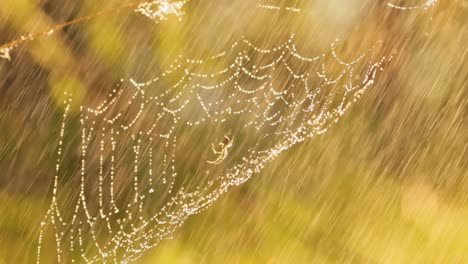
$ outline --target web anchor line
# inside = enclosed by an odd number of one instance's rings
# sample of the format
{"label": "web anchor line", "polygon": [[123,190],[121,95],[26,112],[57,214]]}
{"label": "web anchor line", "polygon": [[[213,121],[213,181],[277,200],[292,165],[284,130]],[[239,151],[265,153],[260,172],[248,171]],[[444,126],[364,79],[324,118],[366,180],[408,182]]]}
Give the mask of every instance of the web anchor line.
{"label": "web anchor line", "polygon": [[85,16],[63,23],[53,26],[47,30],[34,33],[29,33],[7,43],[0,45],[0,58],[8,60],[11,60],[11,52],[18,46],[27,42],[32,41],[41,37],[48,37],[61,30],[70,26],[87,22],[103,16],[114,14],[126,10],[132,10],[145,16],[153,20],[157,23],[168,20],[169,16],[176,16],[180,21],[184,13],[183,8],[190,0],[179,1],[175,2],[167,0],[156,0],[152,1],[145,1],[133,2],[121,5],[121,6],[98,12],[96,14]]}

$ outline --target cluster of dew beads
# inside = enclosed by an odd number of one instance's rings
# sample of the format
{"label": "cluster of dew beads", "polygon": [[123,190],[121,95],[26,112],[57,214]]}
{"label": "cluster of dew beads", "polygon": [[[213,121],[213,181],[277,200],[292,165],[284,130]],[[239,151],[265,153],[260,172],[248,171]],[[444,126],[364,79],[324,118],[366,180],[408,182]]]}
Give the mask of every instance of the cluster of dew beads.
{"label": "cluster of dew beads", "polygon": [[11,56],[10,54],[13,49],[13,47],[8,47],[0,49],[0,58],[8,60],[11,60]]}
{"label": "cluster of dew beads", "polygon": [[[288,40],[272,49],[261,48],[243,36],[223,52],[201,59],[193,59],[179,56],[175,63],[153,79],[141,83],[134,79],[124,80],[100,103],[93,107],[81,106],[79,120],[70,117],[69,106],[65,109],[58,142],[56,171],[50,208],[42,221],[37,260],[41,262],[45,237],[54,238],[58,261],[94,263],[112,262],[127,263],[136,260],[147,250],[167,239],[192,215],[197,214],[209,207],[231,187],[244,183],[282,152],[307,139],[324,133],[373,85],[378,74],[392,57],[380,57],[373,47],[349,62],[339,57],[335,43],[327,53],[310,56],[303,55],[296,46],[293,34]],[[341,69],[338,73],[329,73],[330,64]],[[80,152],[71,151],[72,146],[79,146]],[[78,126],[80,137],[74,137]],[[71,97],[65,103],[70,104]]]}
{"label": "cluster of dew beads", "polygon": [[184,5],[190,0],[180,1],[156,0],[154,1],[146,2],[139,4],[135,10],[136,12],[140,13],[156,22],[165,21],[171,16],[175,16],[181,19],[184,14],[183,9]]}
{"label": "cluster of dew beads", "polygon": [[11,60],[11,53],[16,47],[17,49],[18,44],[25,41],[30,41],[35,39],[35,36],[32,34],[28,34],[22,36],[15,41],[14,41],[9,44],[2,45],[0,48],[0,59],[5,59],[9,61]]}

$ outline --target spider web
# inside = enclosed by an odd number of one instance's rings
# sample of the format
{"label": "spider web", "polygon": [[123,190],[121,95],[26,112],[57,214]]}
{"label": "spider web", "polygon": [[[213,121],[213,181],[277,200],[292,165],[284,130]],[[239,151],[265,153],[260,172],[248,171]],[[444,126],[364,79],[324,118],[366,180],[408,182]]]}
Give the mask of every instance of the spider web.
{"label": "spider web", "polygon": [[[233,186],[241,185],[284,151],[305,140],[325,133],[374,83],[378,73],[392,57],[378,56],[375,48],[370,49],[348,63],[339,57],[335,43],[331,45],[329,52],[312,57],[301,55],[292,36],[277,48],[263,49],[243,37],[227,50],[203,60],[180,57],[155,79],[143,82],[132,79],[124,80],[98,105],[81,107],[79,118],[70,115],[71,96],[67,99],[58,141],[56,172],[51,205],[42,223],[38,251],[38,261],[40,263],[42,242],[45,235],[54,236],[58,262],[67,259],[89,263],[113,262],[124,263],[136,260],[147,250],[167,239],[192,215],[202,212]],[[342,68],[339,74],[332,75],[326,72],[330,65]]]}

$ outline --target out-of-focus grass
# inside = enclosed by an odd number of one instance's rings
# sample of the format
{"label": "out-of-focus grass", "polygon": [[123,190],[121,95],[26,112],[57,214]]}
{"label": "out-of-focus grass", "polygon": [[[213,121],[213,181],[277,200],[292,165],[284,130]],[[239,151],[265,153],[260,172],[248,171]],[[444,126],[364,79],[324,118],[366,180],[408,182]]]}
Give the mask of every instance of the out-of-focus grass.
{"label": "out-of-focus grass", "polygon": [[[467,157],[468,127],[466,74],[468,70],[467,60],[466,7],[463,1],[443,1],[427,12],[399,13],[401,24],[398,32],[379,32],[406,43],[394,63],[393,71],[366,95],[331,132],[292,149],[245,185],[234,189],[205,213],[193,217],[174,235],[174,239],[164,242],[140,262],[145,263],[465,263],[468,258],[468,227],[464,224],[468,218],[468,176]],[[180,24],[169,22],[160,26],[138,46],[126,35],[147,33],[131,26],[123,27],[121,19],[128,20],[130,25],[138,24],[147,29],[153,25],[130,15],[96,19],[89,23],[71,28],[69,32],[36,41],[19,48],[11,65],[2,61],[0,67],[0,203],[0,263],[30,263],[34,261],[37,231],[47,200],[46,196],[54,166],[54,134],[57,130],[60,107],[54,108],[62,102],[61,90],[80,90],[76,95],[100,96],[102,90],[108,90],[119,77],[135,74],[146,78],[165,65],[166,61],[185,49],[191,32],[175,33]],[[104,5],[94,1],[86,1],[77,8],[73,1],[25,1],[7,0],[0,3],[0,28],[6,32],[0,35],[2,43],[24,33],[43,30],[55,23],[117,5],[125,1],[110,1]],[[335,2],[314,1],[316,9],[327,7],[326,15],[343,14],[332,21],[336,29],[360,16],[347,16],[346,8]],[[266,28],[263,23],[247,29],[249,35]],[[312,46],[320,51],[328,41],[320,39]],[[208,42],[222,37],[207,29]],[[297,26],[300,31],[309,30],[309,24]],[[239,20],[239,27],[249,24]],[[67,10],[68,16],[60,17]]]}

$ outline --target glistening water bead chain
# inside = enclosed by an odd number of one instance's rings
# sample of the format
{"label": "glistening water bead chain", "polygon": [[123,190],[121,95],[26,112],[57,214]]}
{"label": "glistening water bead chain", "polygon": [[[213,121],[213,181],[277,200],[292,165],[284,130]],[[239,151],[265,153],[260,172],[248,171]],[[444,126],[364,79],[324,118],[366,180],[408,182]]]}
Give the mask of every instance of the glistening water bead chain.
{"label": "glistening water bead chain", "polygon": [[435,6],[437,4],[438,0],[426,0],[425,2],[419,5],[410,6],[404,5],[399,5],[391,3],[386,4],[390,7],[401,10],[408,10],[423,9],[427,10],[428,9],[431,7]]}
{"label": "glistening water bead chain", "polygon": [[264,9],[275,11],[279,11],[283,10],[292,12],[296,13],[300,13],[301,11],[301,9],[293,7],[284,7],[284,8],[280,6],[272,5],[259,4],[258,7]]}
{"label": "glistening water bead chain", "polygon": [[[79,192],[71,217],[59,209],[59,193],[63,175],[63,147],[68,121],[69,105],[65,111],[61,127],[52,202],[41,226],[37,259],[40,263],[44,233],[51,230],[55,240],[58,262],[66,259],[89,263],[113,262],[126,263],[139,258],[144,252],[166,239],[185,222],[188,217],[206,209],[231,187],[242,184],[285,150],[309,138],[325,133],[374,82],[378,73],[391,57],[378,58],[374,49],[369,50],[350,62],[346,62],[338,56],[335,43],[331,45],[330,52],[313,57],[301,55],[292,36],[284,43],[272,49],[260,48],[247,39],[242,38],[225,51],[203,60],[179,57],[176,62],[154,79],[141,83],[130,78],[131,89],[122,85],[113,91],[96,108],[80,107],[81,144]],[[236,118],[243,118],[242,129],[265,130],[257,142],[235,157],[231,156],[241,137],[224,135],[221,144],[215,138],[204,148],[209,154],[198,166],[225,167],[213,178],[196,185],[174,187],[177,180],[184,182],[186,175],[180,177],[177,168],[184,166],[184,153],[178,152],[180,133],[190,128],[216,127]],[[116,180],[120,175],[133,183],[119,188],[130,198],[118,202],[117,186],[123,184]],[[328,76],[326,69],[329,62],[338,63],[344,69],[336,77]],[[204,65],[212,65],[220,61],[232,61],[224,68],[210,72],[199,70]],[[288,75],[286,86],[277,83],[274,75],[281,71]],[[132,169],[122,170],[124,160],[132,160]],[[186,117],[190,112],[198,112],[202,117]],[[97,200],[91,199],[96,181]],[[212,144],[218,144],[221,148],[212,153]],[[258,64],[255,60],[256,55],[265,57]],[[303,70],[292,68],[297,63],[301,63]],[[253,88],[241,87],[249,83],[256,83]],[[176,80],[174,85],[167,86],[170,80]],[[96,173],[92,172],[94,163],[97,168]],[[161,204],[154,206],[156,200]],[[70,201],[63,201],[69,206]]]}

